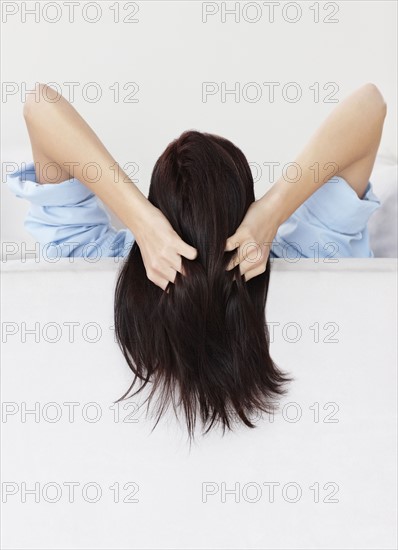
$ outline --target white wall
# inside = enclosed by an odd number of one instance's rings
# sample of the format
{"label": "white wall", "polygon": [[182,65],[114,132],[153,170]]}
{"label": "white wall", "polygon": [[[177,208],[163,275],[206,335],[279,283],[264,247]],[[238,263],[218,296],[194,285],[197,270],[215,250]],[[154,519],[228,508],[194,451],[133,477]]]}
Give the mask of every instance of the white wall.
{"label": "white wall", "polygon": [[[193,128],[226,136],[242,148],[250,162],[263,167],[261,172],[254,168],[257,195],[262,194],[271,182],[263,162],[289,163],[334,104],[322,101],[333,88],[322,89],[328,83],[335,83],[339,90],[334,97],[339,100],[365,82],[376,82],[386,99],[389,110],[380,152],[392,156],[396,150],[396,65],[396,3],[387,1],[350,1],[326,3],[300,2],[301,16],[296,23],[289,23],[297,14],[293,6],[284,12],[286,1],[276,7],[273,23],[263,2],[239,3],[236,14],[224,16],[224,10],[234,8],[235,2],[222,3],[182,2],[140,2],[136,23],[114,22],[113,2],[100,2],[97,23],[86,22],[97,17],[93,3],[80,2],[73,24],[69,24],[67,7],[58,14],[50,1],[37,3],[37,24],[31,14],[23,23],[23,3],[31,10],[35,3],[3,2],[3,21],[5,7],[18,10],[15,15],[8,15],[3,28],[2,159],[8,163],[32,158],[21,112],[25,88],[30,89],[36,81],[58,84],[63,94],[70,99],[68,82],[77,82],[74,105],[93,127],[120,164],[134,162],[139,165],[138,184],[146,193],[153,164],[169,141],[186,129]],[[2,240],[33,243],[21,224],[29,204],[13,197],[2,185]],[[225,103],[221,103],[221,92],[202,101],[202,82],[212,82],[232,88],[239,82],[241,92],[238,103],[229,95]],[[288,82],[296,82],[302,91],[302,99],[294,104],[286,101],[279,90]],[[125,103],[126,96],[133,88],[123,91],[123,87],[128,81],[139,84],[138,103]],[[265,82],[279,82],[274,103],[269,102]],[[102,98],[93,104],[88,101],[95,89],[85,87],[95,81],[102,91]],[[255,88],[243,88],[250,81],[263,89],[257,102],[251,102]],[[133,6],[119,1],[120,19],[133,12]],[[116,103],[109,87],[119,82],[122,100]],[[319,82],[321,100],[314,103],[314,92],[308,88]],[[320,23],[314,23],[314,11],[309,8],[319,3]],[[203,11],[219,10],[202,23]],[[335,23],[322,22],[329,16]],[[47,22],[57,17],[61,19],[55,23]]]}

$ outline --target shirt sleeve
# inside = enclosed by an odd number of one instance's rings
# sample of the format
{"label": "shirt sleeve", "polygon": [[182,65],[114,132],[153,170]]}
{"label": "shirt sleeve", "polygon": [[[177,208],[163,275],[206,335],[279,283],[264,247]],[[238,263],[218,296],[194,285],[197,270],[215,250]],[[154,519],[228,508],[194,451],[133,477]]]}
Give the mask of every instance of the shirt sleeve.
{"label": "shirt sleeve", "polygon": [[57,184],[42,184],[37,182],[34,163],[27,163],[22,169],[8,175],[6,182],[10,190],[18,197],[30,201],[30,208],[23,225],[26,229],[40,245],[40,256],[50,258],[77,256],[96,258],[108,256],[114,257],[127,255],[135,239],[130,230],[126,229],[117,231],[111,224],[111,220],[100,199],[75,177]]}
{"label": "shirt sleeve", "polygon": [[372,183],[368,181],[363,197],[359,198],[357,194],[345,179],[340,176],[335,176],[324,184],[301,205],[279,228],[272,246],[274,257],[282,257],[292,262],[297,261],[300,257],[311,258],[317,261],[321,258],[337,262],[337,258],[352,257],[375,257],[370,245],[369,233],[367,225],[370,217],[380,206],[381,202],[374,191]]}

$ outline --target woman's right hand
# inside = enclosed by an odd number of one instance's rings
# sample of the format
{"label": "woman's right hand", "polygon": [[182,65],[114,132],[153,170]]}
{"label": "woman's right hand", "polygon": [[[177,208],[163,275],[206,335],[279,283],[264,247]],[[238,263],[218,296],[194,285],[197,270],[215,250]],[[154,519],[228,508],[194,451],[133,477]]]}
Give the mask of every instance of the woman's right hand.
{"label": "woman's right hand", "polygon": [[140,222],[134,231],[135,238],[140,249],[148,278],[155,284],[165,290],[169,282],[174,283],[177,272],[183,273],[181,256],[191,260],[197,258],[197,250],[193,247],[183,241],[173,228],[163,213],[153,205],[148,202],[140,216]]}

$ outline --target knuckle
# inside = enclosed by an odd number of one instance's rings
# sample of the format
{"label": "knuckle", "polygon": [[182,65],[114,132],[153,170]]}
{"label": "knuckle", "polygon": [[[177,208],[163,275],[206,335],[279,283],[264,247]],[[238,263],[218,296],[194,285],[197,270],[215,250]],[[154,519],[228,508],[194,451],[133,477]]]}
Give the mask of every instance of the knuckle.
{"label": "knuckle", "polygon": [[173,234],[169,234],[166,236],[165,243],[166,247],[168,248],[172,247],[175,243],[175,235]]}
{"label": "knuckle", "polygon": [[160,253],[160,258],[163,260],[167,259],[170,255],[171,246],[172,246],[168,238],[162,247]]}
{"label": "knuckle", "polygon": [[153,258],[151,262],[150,267],[151,271],[155,273],[159,272],[161,264],[161,263],[158,258]]}
{"label": "knuckle", "polygon": [[253,232],[251,227],[247,226],[246,226],[242,228],[242,231],[240,235],[241,239],[245,241],[250,241],[254,240],[254,237]]}
{"label": "knuckle", "polygon": [[147,276],[152,282],[156,282],[157,276],[157,272],[152,267],[147,270]]}

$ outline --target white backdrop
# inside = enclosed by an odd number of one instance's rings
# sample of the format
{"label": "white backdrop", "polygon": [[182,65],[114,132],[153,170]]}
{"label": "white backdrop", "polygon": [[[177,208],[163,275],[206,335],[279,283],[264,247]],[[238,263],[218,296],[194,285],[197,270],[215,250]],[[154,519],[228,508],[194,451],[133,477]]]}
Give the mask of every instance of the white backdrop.
{"label": "white backdrop", "polygon": [[[7,164],[32,158],[22,113],[25,92],[37,81],[56,85],[93,127],[120,164],[135,163],[140,170],[133,175],[141,189],[147,193],[151,171],[155,161],[170,141],[188,128],[217,133],[230,139],[243,150],[253,167],[257,195],[263,194],[272,181],[264,162],[281,163],[274,176],[279,174],[284,163],[292,161],[307,139],[335,104],[326,101],[339,100],[365,82],[374,82],[381,90],[388,104],[388,112],[380,153],[392,157],[396,154],[396,32],[397,5],[395,1],[281,2],[275,6],[273,18],[265,2],[200,2],[196,1],[120,2],[80,2],[73,13],[70,2],[53,2],[3,2],[2,105],[2,158]],[[16,198],[2,184],[2,241],[32,242],[22,225],[29,204]],[[204,98],[201,92],[205,81],[215,93]],[[269,82],[276,82],[274,101],[270,101]],[[227,94],[223,103],[222,91],[237,90],[237,95]],[[2,183],[9,165],[3,165]],[[301,100],[291,102],[300,91]]]}

